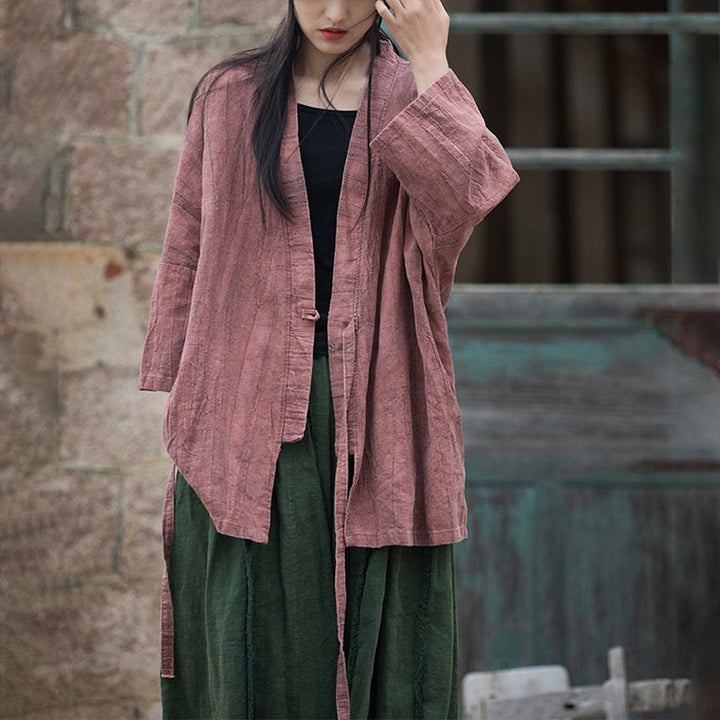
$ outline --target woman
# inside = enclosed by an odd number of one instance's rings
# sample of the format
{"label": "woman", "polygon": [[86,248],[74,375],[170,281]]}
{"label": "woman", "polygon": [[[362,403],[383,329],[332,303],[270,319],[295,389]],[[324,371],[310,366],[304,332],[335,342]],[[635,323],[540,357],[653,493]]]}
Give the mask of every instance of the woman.
{"label": "woman", "polygon": [[[287,17],[267,47],[227,59],[204,77],[194,94],[154,293],[140,379],[141,389],[170,391],[163,424],[165,442],[174,461],[164,511],[165,575],[163,585],[162,696],[165,718],[408,718],[457,716],[457,646],[452,545],[466,536],[462,438],[444,314],[459,253],[474,227],[510,190],[518,178],[466,89],[448,68],[446,54],[449,20],[440,0],[290,0]],[[408,60],[401,59],[379,28],[383,19]]]}

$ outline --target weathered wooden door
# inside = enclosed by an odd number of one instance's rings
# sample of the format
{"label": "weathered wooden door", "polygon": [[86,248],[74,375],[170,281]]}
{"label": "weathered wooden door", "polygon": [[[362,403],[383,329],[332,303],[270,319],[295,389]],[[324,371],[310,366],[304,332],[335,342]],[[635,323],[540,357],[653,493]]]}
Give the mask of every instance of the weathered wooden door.
{"label": "weathered wooden door", "polygon": [[665,287],[579,289],[458,286],[447,312],[465,435],[470,538],[456,548],[462,672],[547,663],[566,664],[574,684],[599,682],[606,677],[606,652],[612,644],[626,648],[630,679],[681,676],[699,678],[720,677],[720,371],[720,291],[715,287]]}

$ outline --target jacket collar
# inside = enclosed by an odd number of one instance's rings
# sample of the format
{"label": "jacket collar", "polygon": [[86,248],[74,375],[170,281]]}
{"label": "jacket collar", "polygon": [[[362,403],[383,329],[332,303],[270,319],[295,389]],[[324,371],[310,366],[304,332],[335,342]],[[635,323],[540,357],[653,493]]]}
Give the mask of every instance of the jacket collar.
{"label": "jacket collar", "polygon": [[[399,64],[391,42],[381,38],[378,54],[374,60],[372,71],[372,98],[369,94],[369,82],[366,86],[351,135],[343,179],[339,210],[340,217],[349,211],[351,217],[357,218],[362,208],[368,173],[367,161],[368,157],[367,106],[370,101],[371,140],[380,131],[394,84]],[[281,176],[288,198],[293,216],[297,222],[307,222],[307,229],[310,233],[308,203],[299,144],[297,106],[294,84],[290,83],[288,98],[287,116],[281,149]]]}

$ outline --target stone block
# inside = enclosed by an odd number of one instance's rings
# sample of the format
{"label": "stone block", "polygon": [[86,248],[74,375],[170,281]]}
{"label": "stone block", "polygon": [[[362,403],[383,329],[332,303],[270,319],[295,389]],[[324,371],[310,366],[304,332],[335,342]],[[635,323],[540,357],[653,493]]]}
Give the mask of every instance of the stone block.
{"label": "stone block", "polygon": [[9,594],[17,598],[29,598],[48,589],[113,572],[118,563],[121,480],[107,474],[64,470],[60,467],[50,465],[34,475],[17,472],[14,479],[5,479],[3,483],[3,524],[0,536],[0,586],[4,595]]}
{"label": "stone block", "polygon": [[73,463],[98,467],[121,467],[166,458],[162,435],[162,413],[167,397],[166,393],[150,393],[137,391],[137,372],[100,365],[93,369],[62,374],[59,384],[62,411],[60,418],[60,457]]}
{"label": "stone block", "polygon": [[[36,363],[42,358],[47,366],[70,370],[92,367],[99,361],[113,366],[137,369],[148,315],[148,300],[155,274],[157,257],[146,255],[128,260],[122,252],[113,248],[92,247],[55,243],[0,244],[0,284],[3,294],[0,305],[4,311],[7,330],[32,332],[37,336]],[[21,368],[29,371],[31,358],[15,352],[15,373]],[[29,340],[20,346],[30,352]],[[5,381],[15,388],[20,381]],[[23,378],[23,387],[34,387]]]}
{"label": "stone block", "polygon": [[130,701],[124,699],[115,703],[103,703],[63,708],[44,709],[38,712],[24,713],[16,717],[19,720],[162,720],[162,711],[160,701],[154,702],[146,700]]}
{"label": "stone block", "polygon": [[11,109],[21,117],[38,122],[44,127],[56,133],[124,133],[129,126],[128,104],[135,59],[132,47],[122,39],[90,34],[76,34],[50,40],[34,40],[20,45],[14,69],[11,99]]}
{"label": "stone block", "polygon": [[56,153],[55,139],[52,133],[34,121],[7,113],[0,124],[0,176],[11,180],[0,183],[0,210],[3,216],[0,227],[0,238],[6,242],[16,227],[26,232],[29,226],[35,230],[43,227],[43,199],[49,167]]}
{"label": "stone block", "polygon": [[94,244],[116,245],[128,248],[161,248],[165,231],[179,155],[180,142],[173,148],[140,143],[82,144],[73,146],[69,153],[69,172],[67,192],[66,228],[75,239]]}
{"label": "stone block", "polygon": [[[145,698],[149,710],[159,698],[159,585],[155,583],[127,583],[116,577],[99,582],[55,587],[27,599],[4,594],[0,600],[0,702],[5,717],[26,714],[47,717],[46,708],[85,708],[84,713],[90,713],[90,705],[109,705],[115,699],[127,705],[127,698]],[[87,714],[96,720],[105,716]]]}
{"label": "stone block", "polygon": [[159,582],[162,576],[163,566],[161,531],[162,523],[162,511],[166,488],[172,465],[167,461],[130,468],[124,474],[124,501],[122,518],[122,542],[119,569],[123,576],[133,579],[142,578]]}
{"label": "stone block", "polygon": [[257,46],[262,43],[262,36],[252,28],[239,28],[231,34],[213,37],[208,40],[187,40],[171,45],[149,47],[141,81],[141,134],[146,135],[155,133],[184,135],[188,105],[193,89],[204,73],[224,58],[234,53]]}
{"label": "stone block", "polygon": [[12,310],[8,305],[6,296],[3,291],[0,295],[0,310],[2,314],[0,321],[0,457],[3,465],[11,466],[24,473],[54,459],[58,451],[59,430],[57,420],[57,386],[55,369],[48,366],[43,339],[37,332],[16,330],[12,321]]}
{"label": "stone block", "polygon": [[144,34],[175,35],[182,34],[189,29],[194,13],[191,2],[187,0],[156,0],[152,3],[145,0],[75,0],[80,24],[84,26],[92,26],[100,24]]}
{"label": "stone block", "polygon": [[201,0],[201,15],[203,23],[242,23],[247,24],[262,23],[273,26],[277,24],[287,12],[287,0],[267,0],[261,4],[252,0],[240,0],[230,3],[225,0]]}
{"label": "stone block", "polygon": [[[12,35],[16,38],[55,32],[62,28],[64,12],[64,0],[23,0],[19,2],[10,2],[8,10],[0,11],[0,28],[4,25],[1,15],[7,15],[7,21],[12,29]],[[8,5],[7,1],[3,5]]]}

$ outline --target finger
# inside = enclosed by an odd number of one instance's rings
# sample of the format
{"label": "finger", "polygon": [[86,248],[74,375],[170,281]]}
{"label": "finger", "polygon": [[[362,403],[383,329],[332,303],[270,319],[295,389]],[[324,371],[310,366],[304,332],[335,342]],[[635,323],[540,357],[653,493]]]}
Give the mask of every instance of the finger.
{"label": "finger", "polygon": [[397,15],[398,11],[404,10],[405,4],[404,0],[384,0],[384,4],[389,7],[390,10],[393,15]]}
{"label": "finger", "polygon": [[376,0],[375,8],[378,14],[386,23],[391,23],[394,19],[394,14],[390,7],[386,4],[385,0]]}

